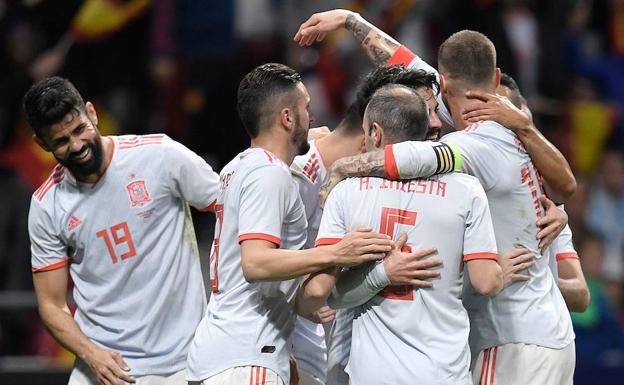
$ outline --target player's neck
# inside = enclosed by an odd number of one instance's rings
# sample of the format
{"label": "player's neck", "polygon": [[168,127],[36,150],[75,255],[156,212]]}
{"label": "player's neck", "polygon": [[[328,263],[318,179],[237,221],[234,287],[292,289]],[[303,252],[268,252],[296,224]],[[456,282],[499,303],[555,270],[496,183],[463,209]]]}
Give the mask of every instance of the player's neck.
{"label": "player's neck", "polygon": [[290,166],[294,159],[296,155],[296,151],[292,148],[293,146],[289,143],[274,137],[263,135],[265,136],[259,136],[251,140],[250,148],[260,148],[268,151],[274,154],[282,161],[286,164]]}
{"label": "player's neck", "polygon": [[358,136],[345,136],[335,131],[326,136],[316,140],[315,144],[320,154],[325,167],[328,168],[338,159],[345,157],[359,154],[361,151],[361,141]]}

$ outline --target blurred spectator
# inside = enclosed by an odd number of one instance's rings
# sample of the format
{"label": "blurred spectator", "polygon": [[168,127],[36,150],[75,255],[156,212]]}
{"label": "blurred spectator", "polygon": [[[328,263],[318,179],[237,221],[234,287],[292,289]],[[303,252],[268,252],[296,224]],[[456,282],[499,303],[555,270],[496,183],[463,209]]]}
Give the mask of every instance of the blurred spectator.
{"label": "blurred spectator", "polygon": [[599,178],[593,186],[590,194],[586,220],[588,227],[604,240],[604,262],[603,273],[608,279],[620,282],[624,281],[624,258],[623,254],[624,248],[624,158],[622,152],[615,150],[609,150],[603,154]]}
{"label": "blurred spectator", "polygon": [[618,323],[614,304],[606,284],[601,278],[603,267],[603,251],[600,239],[594,236],[589,235],[581,243],[579,249],[579,256],[591,296],[591,301],[587,310],[583,313],[571,313],[576,336],[576,348],[579,365],[605,365],[612,366],[624,364],[624,331]]}

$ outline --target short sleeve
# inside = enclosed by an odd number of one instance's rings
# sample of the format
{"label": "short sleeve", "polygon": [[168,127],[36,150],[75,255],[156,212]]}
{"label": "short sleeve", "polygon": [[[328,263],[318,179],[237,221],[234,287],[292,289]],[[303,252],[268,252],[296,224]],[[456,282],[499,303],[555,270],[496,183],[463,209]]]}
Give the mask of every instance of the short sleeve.
{"label": "short sleeve", "polygon": [[347,229],[345,221],[344,210],[346,204],[344,197],[345,188],[347,185],[348,179],[338,183],[327,198],[323,212],[315,245],[316,246],[330,245],[339,242],[347,233]]}
{"label": "short sleeve", "polygon": [[427,177],[437,174],[458,171],[461,166],[461,159],[459,156],[459,152],[454,150],[451,146],[445,143],[433,142],[410,141],[385,146],[384,163],[384,170],[387,177],[394,180],[399,179],[411,179],[421,177]]}
{"label": "short sleeve", "polygon": [[554,255],[557,262],[566,259],[573,258],[578,259],[578,254],[574,247],[572,240],[572,232],[569,226],[570,225],[566,225],[559,235],[553,242],[551,246],[551,253]]}
{"label": "short sleeve", "polygon": [[253,239],[264,240],[274,243],[279,247],[281,243],[281,231],[283,222],[294,199],[298,199],[298,192],[289,172],[276,165],[266,165],[255,169],[247,175],[241,190],[238,222],[239,226],[238,241],[240,242]]}
{"label": "short sleeve", "polygon": [[218,190],[219,176],[205,160],[178,142],[168,139],[163,144],[165,153],[164,164],[168,178],[168,184],[174,195],[189,202],[189,204],[198,209],[203,211],[207,211],[212,209],[216,200]]}
{"label": "short sleeve", "polygon": [[31,246],[31,258],[32,272],[38,272],[54,270],[63,267],[70,263],[66,246],[60,237],[60,233],[57,228],[48,212],[46,212],[43,206],[33,198],[31,204],[28,219],[28,223]]}
{"label": "short sleeve", "polygon": [[460,171],[476,177],[487,192],[494,187],[498,181],[501,172],[500,167],[501,162],[497,158],[497,153],[492,147],[476,134],[472,132],[460,131],[445,135],[441,140],[443,143],[447,144],[452,148],[456,161],[455,167]]}
{"label": "short sleeve", "polygon": [[463,247],[464,261],[468,261],[478,259],[497,259],[497,249],[495,235],[487,198],[485,192],[479,183],[473,179],[474,183],[468,196],[470,200],[469,205],[470,208],[466,218],[466,226],[464,234],[464,243]]}

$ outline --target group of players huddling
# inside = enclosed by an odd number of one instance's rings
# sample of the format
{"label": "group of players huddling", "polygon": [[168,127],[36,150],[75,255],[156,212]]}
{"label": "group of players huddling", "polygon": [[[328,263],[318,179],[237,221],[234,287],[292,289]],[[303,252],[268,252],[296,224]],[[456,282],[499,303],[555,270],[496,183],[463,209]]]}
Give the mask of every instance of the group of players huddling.
{"label": "group of players huddling", "polygon": [[[571,384],[575,365],[574,336],[568,310],[583,311],[590,299],[563,209],[552,202],[563,203],[575,191],[575,181],[565,157],[538,132],[515,82],[496,68],[496,50],[486,35],[465,29],[452,35],[439,47],[438,71],[356,13],[341,9],[311,15],[293,38],[304,47],[343,27],[351,32],[377,67],[363,80],[342,121],[333,131],[309,141],[310,97],[296,70],[274,62],[256,67],[243,78],[238,89],[237,111],[252,143],[217,174],[200,157],[165,135],[100,136],[96,109],[65,79],[54,77],[35,84],[24,97],[24,111],[35,132],[34,140],[60,162],[49,178],[33,195],[29,217],[33,277],[41,317],[54,337],[77,356],[69,385],[154,384],[254,385],[277,384],[379,385],[424,384]],[[215,235],[210,256],[211,297],[206,300],[189,206],[216,213]],[[68,274],[73,278],[76,310],[73,318],[66,302]],[[443,123],[458,130],[439,139]]]}

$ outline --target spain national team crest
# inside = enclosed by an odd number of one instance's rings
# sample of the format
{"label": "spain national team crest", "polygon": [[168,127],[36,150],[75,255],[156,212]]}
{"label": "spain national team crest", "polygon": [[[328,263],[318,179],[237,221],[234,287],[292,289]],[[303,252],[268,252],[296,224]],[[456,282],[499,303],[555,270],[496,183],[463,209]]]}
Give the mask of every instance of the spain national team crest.
{"label": "spain national team crest", "polygon": [[126,186],[131,204],[132,207],[141,207],[152,201],[147,188],[144,180],[137,180],[130,183]]}

